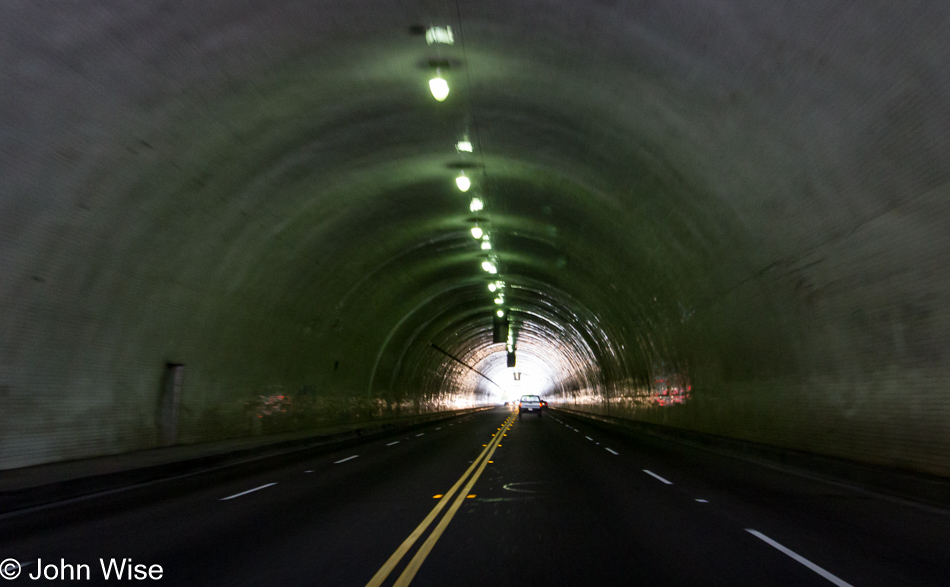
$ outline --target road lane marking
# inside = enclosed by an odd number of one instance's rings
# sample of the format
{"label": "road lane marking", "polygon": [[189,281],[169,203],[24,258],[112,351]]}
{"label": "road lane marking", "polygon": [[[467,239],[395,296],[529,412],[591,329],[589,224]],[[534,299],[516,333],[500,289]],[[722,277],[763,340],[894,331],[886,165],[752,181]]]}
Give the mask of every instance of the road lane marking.
{"label": "road lane marking", "polygon": [[593,441],[594,439],[588,436],[586,436],[584,437],[590,441]]}
{"label": "road lane marking", "polygon": [[695,501],[701,503],[709,503],[707,500],[703,499],[696,498]]}
{"label": "road lane marking", "polygon": [[497,440],[489,444],[489,451],[470,478],[464,488],[459,494],[452,505],[406,567],[392,587],[407,587],[418,571],[424,561],[466,498],[487,465],[496,448],[501,446]]}
{"label": "road lane marking", "polygon": [[246,495],[277,484],[278,483],[274,482],[257,487],[246,491],[223,498],[219,499],[222,501],[229,500]]}
{"label": "road lane marking", "polygon": [[[495,439],[483,448],[482,452],[475,460],[470,462],[470,466],[448,491],[444,495],[426,517],[404,541],[382,566],[365,586],[367,587],[379,587],[414,544],[422,535],[448,504],[452,497],[462,486],[472,473],[478,470],[478,474],[484,469],[499,439]],[[459,503],[468,493],[472,482],[459,495]],[[423,560],[419,560],[415,568],[414,575]],[[418,551],[413,561],[419,556]],[[435,533],[429,536],[430,541]],[[413,577],[409,577],[406,583]],[[440,524],[445,521],[444,517]]]}
{"label": "road lane marking", "polygon": [[351,456],[334,462],[334,464],[338,464],[354,459],[359,457],[359,455],[353,455]]}
{"label": "road lane marking", "polygon": [[311,473],[314,471],[312,470],[305,470],[304,473]]}
{"label": "road lane marking", "polygon": [[619,455],[619,453],[615,451],[610,448],[605,448],[605,450],[615,455]]}
{"label": "road lane marking", "polygon": [[668,485],[672,485],[673,483],[658,475],[648,470],[645,469],[642,471],[662,482]]}
{"label": "road lane marking", "polygon": [[423,436],[426,433],[420,433],[418,434],[414,435],[417,437]]}
{"label": "road lane marking", "polygon": [[780,551],[839,587],[853,587],[853,586],[808,560],[759,532],[753,529],[746,528],[746,531]]}
{"label": "road lane marking", "polygon": [[385,445],[387,446],[392,446],[399,443],[401,441],[393,441],[395,442],[391,442],[387,444]]}

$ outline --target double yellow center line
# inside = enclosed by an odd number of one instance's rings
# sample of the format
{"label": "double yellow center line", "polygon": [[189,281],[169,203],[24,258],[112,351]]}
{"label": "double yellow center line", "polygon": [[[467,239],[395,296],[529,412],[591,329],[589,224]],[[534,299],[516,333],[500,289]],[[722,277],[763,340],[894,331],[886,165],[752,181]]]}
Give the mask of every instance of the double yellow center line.
{"label": "double yellow center line", "polygon": [[513,422],[513,418],[509,417],[502,428],[486,446],[478,457],[448,491],[443,496],[426,517],[404,541],[382,566],[365,586],[368,587],[380,587],[396,566],[439,515],[462,485],[465,485],[438,524],[413,557],[394,584],[395,587],[406,587],[415,576],[425,559],[445,530],[485,468],[503,436]]}

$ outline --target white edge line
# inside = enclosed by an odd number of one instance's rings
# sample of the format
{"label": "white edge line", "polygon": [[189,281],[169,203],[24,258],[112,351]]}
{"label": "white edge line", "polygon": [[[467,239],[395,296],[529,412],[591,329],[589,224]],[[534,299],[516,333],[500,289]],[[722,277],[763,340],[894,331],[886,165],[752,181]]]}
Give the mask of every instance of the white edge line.
{"label": "white edge line", "polygon": [[853,586],[808,560],[759,532],[753,529],[746,528],[746,531],[795,560],[839,587],[853,587]]}
{"label": "white edge line", "polygon": [[266,484],[246,491],[223,498],[219,499],[222,501],[228,500],[243,496],[257,491],[278,484],[275,482]]}
{"label": "white edge line", "polygon": [[662,477],[648,470],[645,469],[642,471],[662,482],[668,485],[672,485],[673,483]]}
{"label": "white edge line", "polygon": [[609,448],[605,448],[605,450],[615,455],[619,455],[619,453]]}
{"label": "white edge line", "polygon": [[360,455],[354,455],[349,457],[333,462],[335,463],[333,464],[339,464],[356,458]]}
{"label": "white edge line", "polygon": [[387,446],[392,446],[399,443],[401,441],[393,441],[395,442],[391,442],[387,444],[385,445]]}

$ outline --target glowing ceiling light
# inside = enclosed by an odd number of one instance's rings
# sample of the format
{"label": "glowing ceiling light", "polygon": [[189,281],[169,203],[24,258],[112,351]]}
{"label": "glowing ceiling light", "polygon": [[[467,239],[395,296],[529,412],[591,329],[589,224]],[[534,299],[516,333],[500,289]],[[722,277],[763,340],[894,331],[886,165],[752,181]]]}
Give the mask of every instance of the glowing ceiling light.
{"label": "glowing ceiling light", "polygon": [[454,45],[454,38],[451,27],[447,26],[448,27],[432,27],[426,30],[426,40],[428,45],[437,44],[441,44]]}
{"label": "glowing ceiling light", "polygon": [[495,304],[500,305],[504,303],[504,299],[500,296],[494,299]]}
{"label": "glowing ceiling light", "polygon": [[471,227],[471,232],[472,236],[476,239],[480,239],[483,236],[484,232],[480,227],[476,226],[472,228]]}
{"label": "glowing ceiling light", "polygon": [[491,243],[487,241],[483,241],[481,244],[481,249],[484,250],[491,250],[492,248]]}
{"label": "glowing ceiling light", "polygon": [[475,197],[471,199],[470,207],[470,211],[473,212],[481,211],[484,207],[483,201],[479,197]]}
{"label": "glowing ceiling light", "polygon": [[498,289],[502,289],[505,287],[505,283],[502,281],[495,281],[495,285]]}
{"label": "glowing ceiling light", "polygon": [[436,73],[436,77],[430,79],[429,83],[430,91],[435,99],[440,102],[445,100],[449,93],[449,87],[447,81],[441,77],[440,71],[437,68]]}
{"label": "glowing ceiling light", "polygon": [[457,151],[462,152],[466,152],[470,153],[473,152],[473,144],[467,140],[459,141],[456,146]]}
{"label": "glowing ceiling light", "polygon": [[494,292],[498,289],[498,288],[495,283],[490,283],[488,286],[489,291]]}
{"label": "glowing ceiling light", "polygon": [[471,182],[469,178],[465,175],[463,171],[456,179],[456,183],[459,189],[463,192],[468,191],[471,186]]}
{"label": "glowing ceiling light", "polygon": [[500,309],[498,311],[497,309],[496,315],[499,317],[504,317],[504,311]]}
{"label": "glowing ceiling light", "polygon": [[496,274],[498,270],[495,264],[490,261],[484,261],[482,264],[482,268],[487,272],[492,274]]}

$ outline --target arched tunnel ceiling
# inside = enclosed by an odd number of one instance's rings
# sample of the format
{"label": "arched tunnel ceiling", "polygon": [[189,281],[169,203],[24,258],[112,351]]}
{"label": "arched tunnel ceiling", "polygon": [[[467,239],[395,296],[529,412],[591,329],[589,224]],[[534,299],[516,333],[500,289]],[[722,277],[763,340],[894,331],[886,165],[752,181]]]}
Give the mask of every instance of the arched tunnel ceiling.
{"label": "arched tunnel ceiling", "polygon": [[[0,8],[4,48],[0,159],[4,391],[23,418],[4,466],[147,446],[153,433],[152,406],[164,363],[187,364],[189,384],[182,437],[191,442],[243,433],[246,399],[278,390],[315,394],[341,413],[456,405],[501,397],[485,379],[432,347],[497,375],[505,346],[491,343],[494,302],[487,283],[503,279],[514,342],[552,398],[581,407],[763,442],[937,472],[948,471],[937,412],[946,416],[948,241],[948,8],[941,3],[832,2],[817,6],[754,2],[303,2],[254,0],[240,3],[107,2],[49,7],[10,1]],[[659,380],[689,393],[688,404],[664,412],[651,402]],[[475,222],[489,233],[500,273],[492,277],[480,268],[487,255],[468,232]],[[426,86],[436,64],[452,89],[444,102],[435,101]],[[433,26],[453,28],[454,44],[428,44],[422,32]],[[107,433],[77,422],[97,412],[113,424]],[[65,432],[24,430],[39,414]],[[474,185],[463,195],[453,182],[463,170]],[[475,144],[471,154],[455,150],[463,136]],[[469,210],[472,195],[484,200],[484,211]]]}

